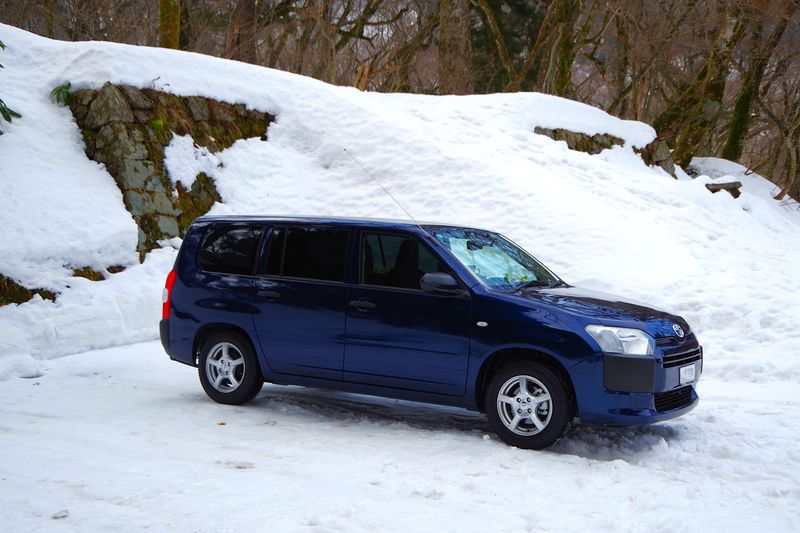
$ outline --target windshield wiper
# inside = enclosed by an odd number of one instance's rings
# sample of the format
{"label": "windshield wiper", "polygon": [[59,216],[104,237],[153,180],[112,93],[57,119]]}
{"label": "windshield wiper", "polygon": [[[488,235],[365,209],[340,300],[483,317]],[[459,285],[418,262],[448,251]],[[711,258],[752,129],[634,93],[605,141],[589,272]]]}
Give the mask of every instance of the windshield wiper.
{"label": "windshield wiper", "polygon": [[513,287],[513,290],[516,291],[534,287],[548,287],[551,283],[540,280],[530,280],[517,285]]}
{"label": "windshield wiper", "polygon": [[512,288],[515,291],[523,290],[529,288],[553,288],[563,286],[567,286],[567,284],[560,280],[555,280],[550,282],[539,280],[531,280],[522,283]]}

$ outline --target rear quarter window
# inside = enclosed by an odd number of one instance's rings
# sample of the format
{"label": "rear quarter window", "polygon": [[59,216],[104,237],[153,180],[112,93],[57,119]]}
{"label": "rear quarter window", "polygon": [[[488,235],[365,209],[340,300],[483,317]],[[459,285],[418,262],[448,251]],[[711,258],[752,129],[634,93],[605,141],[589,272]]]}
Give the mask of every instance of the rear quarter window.
{"label": "rear quarter window", "polygon": [[252,275],[257,251],[262,231],[261,227],[243,226],[214,226],[209,229],[200,246],[198,254],[198,263],[203,270],[211,272],[240,275]]}

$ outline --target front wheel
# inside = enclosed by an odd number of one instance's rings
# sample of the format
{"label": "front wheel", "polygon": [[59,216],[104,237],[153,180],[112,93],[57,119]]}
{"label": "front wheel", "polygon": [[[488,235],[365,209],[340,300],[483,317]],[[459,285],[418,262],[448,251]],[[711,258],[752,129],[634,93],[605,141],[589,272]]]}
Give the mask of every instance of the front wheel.
{"label": "front wheel", "polygon": [[567,388],[557,374],[542,364],[530,361],[518,361],[504,366],[491,377],[486,393],[484,404],[489,422],[496,434],[506,443],[523,449],[541,449],[552,445],[564,435],[570,422],[571,412]]}
{"label": "front wheel", "polygon": [[221,332],[211,336],[204,341],[201,347],[198,368],[199,377],[203,388],[209,397],[219,403],[237,405],[245,403],[253,399],[262,388],[263,380],[253,349],[247,339],[237,332]]}

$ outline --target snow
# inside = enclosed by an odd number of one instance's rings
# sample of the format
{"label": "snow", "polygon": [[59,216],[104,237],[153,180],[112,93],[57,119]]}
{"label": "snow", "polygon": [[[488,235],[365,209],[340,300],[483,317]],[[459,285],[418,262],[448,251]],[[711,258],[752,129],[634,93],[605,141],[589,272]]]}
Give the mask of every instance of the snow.
{"label": "snow", "polygon": [[143,264],[111,276],[103,282],[95,282],[75,276],[69,280],[69,288],[53,302],[45,301],[38,297],[21,305],[0,307],[0,381],[13,376],[30,377],[40,375],[43,367],[41,359],[69,354],[89,349],[149,340],[158,335],[158,323],[161,317],[160,296],[151,294],[158,279],[163,286],[164,273],[171,269],[176,255],[175,248],[168,247],[150,252]]}
{"label": "snow", "polygon": [[176,185],[180,182],[186,190],[190,189],[199,173],[213,174],[220,165],[219,159],[205,147],[197,147],[190,135],[180,136],[173,133],[173,139],[164,149],[164,163],[172,183]]}
{"label": "snow", "polygon": [[780,188],[773,183],[744,166],[734,162],[714,157],[694,157],[689,165],[690,169],[697,174],[700,179],[706,177],[712,182],[724,183],[734,181],[742,183],[741,191],[764,200],[765,204],[775,209],[786,211],[798,211],[798,204],[796,199],[782,202],[776,202],[772,199],[780,192]]}
{"label": "snow", "polygon": [[[772,184],[728,162],[706,158],[691,163],[705,177],[673,179],[658,168],[647,168],[633,151],[656,136],[648,125],[618,119],[579,103],[535,93],[456,97],[365,93],[282,72],[195,54],[106,43],[62,43],[0,25],[0,37],[9,47],[1,54],[0,97],[22,114],[0,138],[0,272],[25,284],[61,292],[55,303],[38,299],[0,309],[0,502],[4,509],[0,529],[129,529],[228,530],[270,528],[280,531],[467,529],[511,530],[792,531],[800,511],[800,456],[797,445],[800,405],[800,212],[771,199]],[[267,386],[252,406],[231,409],[206,400],[191,368],[169,362],[157,342],[92,351],[156,338],[162,285],[175,257],[174,238],[137,264],[135,226],[110,175],[85,157],[79,131],[68,111],[48,101],[49,90],[68,80],[74,88],[98,87],[108,81],[224,100],[274,114],[266,142],[249,138],[213,155],[176,135],[166,154],[172,180],[188,187],[198,170],[214,178],[222,199],[211,213],[407,217],[375,181],[386,187],[415,218],[494,228],[520,243],[569,283],[650,303],[684,316],[706,348],[700,407],[680,419],[640,430],[581,428],[547,453],[515,450],[486,435],[486,418],[462,411],[325,392]],[[589,156],[532,131],[537,126],[616,135],[626,144]],[[72,276],[71,268],[89,265],[101,271],[118,263],[129,268],[99,283]],[[728,174],[744,182],[741,197],[709,193],[704,184]]]}
{"label": "snow", "polygon": [[[0,523],[6,531],[50,530],[61,531],[136,530],[181,531],[487,531],[795,532],[800,509],[800,454],[795,446],[800,420],[796,415],[800,385],[786,382],[769,387],[743,382],[701,382],[702,405],[689,415],[666,424],[630,429],[579,428],[548,451],[536,452],[513,449],[489,434],[485,417],[462,410],[309,389],[267,385],[252,404],[236,408],[212,403],[199,388],[195,370],[167,361],[157,341],[48,361],[45,376],[35,380],[11,380],[2,384],[5,401],[0,403],[3,437],[0,441],[0,497],[4,510]],[[54,513],[69,514],[55,521]]]}

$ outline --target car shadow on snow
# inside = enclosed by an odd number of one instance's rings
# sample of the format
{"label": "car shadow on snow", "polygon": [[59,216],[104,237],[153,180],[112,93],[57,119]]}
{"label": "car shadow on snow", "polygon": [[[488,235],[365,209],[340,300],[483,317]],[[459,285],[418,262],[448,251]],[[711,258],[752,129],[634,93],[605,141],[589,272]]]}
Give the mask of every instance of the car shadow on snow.
{"label": "car shadow on snow", "polygon": [[275,387],[266,385],[254,402],[264,402],[271,408],[277,408],[324,418],[332,422],[367,422],[381,424],[404,424],[414,428],[430,430],[441,430],[478,431],[483,434],[490,431],[488,423],[484,415],[459,408],[443,406],[317,389],[297,387]]}
{"label": "car shadow on snow", "polygon": [[[492,433],[485,415],[458,408],[309,388],[266,385],[253,403],[263,404],[299,415],[303,414],[325,419],[332,423],[343,423],[364,422],[385,425],[399,424],[423,430],[469,432],[478,438],[491,433],[493,441],[500,442]],[[663,423],[649,426],[615,427],[578,425],[547,451],[558,454],[571,455],[602,461],[623,460],[635,463],[637,456],[642,457],[669,447],[671,441],[681,441],[681,431],[677,426]]]}

